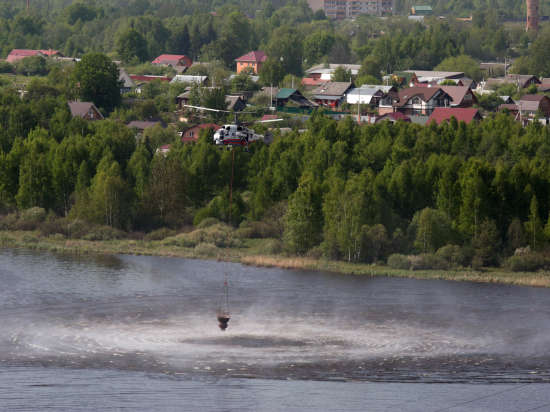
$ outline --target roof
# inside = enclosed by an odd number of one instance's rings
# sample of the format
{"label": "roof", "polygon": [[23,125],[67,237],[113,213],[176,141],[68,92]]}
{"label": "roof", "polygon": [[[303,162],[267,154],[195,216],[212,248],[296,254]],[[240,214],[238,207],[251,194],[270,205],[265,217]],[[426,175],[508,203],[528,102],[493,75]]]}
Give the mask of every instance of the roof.
{"label": "roof", "polygon": [[545,98],[547,98],[547,96],[539,94],[525,94],[527,95],[523,95],[518,101],[522,101],[522,102],[526,101],[530,101],[539,102]]}
{"label": "roof", "polygon": [[261,119],[261,121],[274,120],[280,118],[276,115],[272,114],[265,114]]}
{"label": "roof", "polygon": [[208,76],[204,76],[184,75],[177,75],[169,82],[172,83],[192,83],[201,84],[205,82],[208,78]]}
{"label": "roof", "polygon": [[411,88],[406,88],[399,91],[398,96],[399,100],[396,106],[404,106],[409,100],[415,96],[419,96],[422,100],[426,102],[430,100],[437,92],[442,91],[441,87],[409,87]]}
{"label": "roof", "polygon": [[379,92],[383,92],[380,88],[376,87],[365,87],[361,87],[355,88],[349,91],[348,95],[372,96]]}
{"label": "roof", "polygon": [[440,71],[416,70],[405,70],[404,73],[412,73],[416,74],[417,78],[421,78],[421,77],[425,78],[440,79],[457,79],[465,77],[464,72]]}
{"label": "roof", "polygon": [[384,120],[388,120],[393,122],[398,121],[411,122],[411,121],[410,117],[400,112],[391,112],[379,117],[375,122],[383,121]]}
{"label": "roof", "polygon": [[131,88],[135,87],[135,83],[124,69],[120,69],[119,72],[119,81],[122,82],[123,87],[127,88]]}
{"label": "roof", "polygon": [[487,85],[497,85],[511,83],[519,83],[523,88],[529,81],[534,80],[535,84],[536,83],[540,84],[540,82],[536,76],[532,75],[509,74],[505,77],[491,78],[487,79]]}
{"label": "roof", "polygon": [[97,108],[94,104],[95,103],[89,102],[72,101],[68,103],[72,116],[74,117],[78,116],[79,117],[84,117],[88,114],[91,109],[95,109],[96,112],[99,113],[100,117],[103,117]]}
{"label": "roof", "polygon": [[187,59],[191,60],[188,56],[184,55],[168,54],[162,54],[156,58],[151,62],[154,64],[167,64],[176,65],[180,63],[181,59]]}
{"label": "roof", "polygon": [[276,97],[278,99],[286,99],[296,92],[296,89],[290,88],[281,88],[277,94]]}
{"label": "roof", "polygon": [[165,76],[151,75],[130,75],[131,80],[139,82],[150,82],[155,80],[166,81],[170,81],[171,79],[170,78]]}
{"label": "roof", "polygon": [[432,11],[432,7],[428,5],[415,5],[412,7],[416,10],[431,11]]}
{"label": "roof", "polygon": [[135,120],[137,121],[132,121],[126,125],[130,128],[135,128],[140,130],[144,130],[148,128],[153,127],[156,125],[160,125],[162,123],[158,121],[139,121]]}
{"label": "roof", "polygon": [[468,124],[474,120],[480,118],[480,115],[478,109],[472,108],[435,108],[428,120],[428,123],[434,121],[438,124],[440,124],[444,121],[449,120],[453,117],[458,121],[462,121]]}
{"label": "roof", "polygon": [[466,94],[471,93],[473,94],[468,86],[448,86],[442,85],[437,87],[442,89],[450,96],[452,100],[452,104],[458,105],[463,101]]}
{"label": "roof", "polygon": [[252,62],[257,63],[264,62],[267,58],[266,54],[262,51],[252,51],[234,60],[237,62]]}
{"label": "roof", "polygon": [[[245,101],[242,96],[236,95],[226,95],[225,97],[225,101],[227,104],[227,110],[231,110],[231,111],[235,110],[239,111],[243,109],[246,105]],[[244,106],[239,107],[235,107],[236,105],[240,100]]]}
{"label": "roof", "polygon": [[316,98],[324,99],[337,98],[341,98],[352,86],[352,82],[328,82],[321,85],[311,92],[315,99]]}
{"label": "roof", "polygon": [[45,55],[38,50],[22,49],[13,49],[9,54],[6,59],[7,62],[12,63],[16,61],[20,60],[24,58],[39,55]]}
{"label": "roof", "polygon": [[326,81],[322,79],[313,79],[315,78],[303,77],[301,83],[305,86],[318,86],[323,83]]}

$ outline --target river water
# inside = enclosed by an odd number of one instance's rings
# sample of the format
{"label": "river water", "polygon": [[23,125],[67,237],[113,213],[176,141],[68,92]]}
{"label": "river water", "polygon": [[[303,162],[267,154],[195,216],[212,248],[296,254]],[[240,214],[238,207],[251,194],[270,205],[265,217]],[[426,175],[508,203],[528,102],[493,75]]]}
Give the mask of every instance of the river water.
{"label": "river water", "polygon": [[[205,411],[372,410],[428,411],[445,410],[550,410],[550,289],[437,281],[346,276],[327,273],[257,268],[222,262],[139,256],[80,256],[0,249],[0,410],[201,410]],[[226,332],[218,330],[215,314],[222,297],[225,273],[229,280],[231,319]]]}

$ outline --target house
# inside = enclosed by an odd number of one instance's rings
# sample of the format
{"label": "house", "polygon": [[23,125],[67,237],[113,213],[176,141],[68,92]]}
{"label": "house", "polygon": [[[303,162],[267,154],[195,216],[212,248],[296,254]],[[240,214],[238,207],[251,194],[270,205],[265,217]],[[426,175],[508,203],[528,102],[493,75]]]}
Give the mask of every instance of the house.
{"label": "house", "polygon": [[433,13],[432,7],[428,5],[415,5],[411,7],[411,13],[412,15],[416,15],[425,16],[432,15]]}
{"label": "house", "polygon": [[14,49],[7,55],[6,61],[10,63],[14,63],[25,58],[35,56],[40,56],[44,58],[49,57],[62,57],[62,55],[59,51],[55,50],[42,50],[20,49]]}
{"label": "house", "polygon": [[456,79],[455,81],[457,86],[464,86],[468,87],[473,90],[477,88],[477,82],[474,80],[467,77],[462,77],[464,78]]}
{"label": "house", "polygon": [[280,88],[275,96],[275,106],[280,107],[285,106],[289,104],[295,107],[308,108],[317,106],[318,105],[310,101],[305,97],[304,97],[300,91],[292,88]]}
{"label": "house", "polygon": [[481,120],[482,117],[478,110],[474,108],[443,108],[439,107],[434,109],[428,120],[428,124],[434,121],[439,125],[444,121],[448,121],[453,117],[460,122],[464,122],[468,124],[475,120]]}
{"label": "house", "polygon": [[178,83],[186,83],[204,85],[208,79],[208,76],[192,75],[175,75],[170,82],[171,84]]}
{"label": "house", "polygon": [[121,94],[123,94],[131,92],[136,86],[135,82],[134,82],[125,70],[121,68],[120,70],[119,68],[119,79],[118,79],[120,83],[121,84],[120,89]]}
{"label": "house", "polygon": [[365,104],[374,106],[378,106],[380,101],[383,97],[389,93],[397,94],[397,89],[392,86],[363,85],[361,87],[355,88],[349,91],[346,98],[348,104]]}
{"label": "house", "polygon": [[505,76],[497,78],[491,78],[487,79],[486,86],[493,89],[498,87],[504,84],[514,84],[522,89],[528,87],[532,84],[536,85],[541,84],[540,80],[536,76],[532,75],[509,74]]}
{"label": "house", "polygon": [[503,104],[515,104],[514,100],[509,96],[501,95],[502,96],[498,96],[503,102]]}
{"label": "house", "polygon": [[464,72],[437,71],[419,70],[405,70],[404,73],[414,73],[416,78],[415,83],[430,83],[432,84],[441,82],[445,80],[457,80],[465,77]]}
{"label": "house", "polygon": [[266,54],[262,51],[252,51],[236,59],[235,60],[237,67],[237,74],[241,73],[244,69],[251,69],[254,74],[258,74],[263,64],[267,59]]}
{"label": "house", "polygon": [[154,65],[169,66],[181,70],[177,70],[181,72],[192,66],[193,61],[189,57],[185,55],[167,54],[162,54],[153,60],[152,63]]}
{"label": "house", "polygon": [[189,128],[184,130],[181,135],[181,141],[185,143],[192,142],[196,142],[200,135],[201,130],[207,129],[214,130],[221,128],[222,127],[212,123],[203,123],[205,124],[200,124]]}
{"label": "house", "polygon": [[312,91],[312,96],[315,103],[321,106],[324,106],[334,108],[338,107],[344,100],[348,91],[353,87],[353,83],[349,82],[328,82],[321,85]]}
{"label": "house", "polygon": [[515,104],[502,104],[499,106],[498,111],[509,111],[512,115],[525,124],[528,121],[532,121],[537,118],[544,124],[548,124],[550,121],[550,98],[544,95],[536,94],[531,94],[529,95],[525,95],[518,99]]}
{"label": "house", "polygon": [[72,117],[80,117],[86,120],[103,120],[104,117],[96,106],[91,102],[70,101],[68,104]]}
{"label": "house", "polygon": [[342,68],[350,72],[352,76],[357,76],[360,69],[362,65],[354,64],[318,64],[306,70],[306,78],[317,80],[331,81],[333,73],[339,68]]}
{"label": "house", "polygon": [[239,112],[245,109],[246,107],[246,98],[242,95],[225,95],[225,100],[227,104],[227,110],[235,112]]}
{"label": "house", "polygon": [[466,86],[437,86],[444,90],[451,98],[451,107],[470,107],[478,103],[476,96],[470,88]]}
{"label": "house", "polygon": [[394,111],[399,111],[408,115],[418,115],[429,116],[436,107],[450,107],[452,98],[444,90],[439,87],[411,87],[399,91],[397,97],[393,98],[391,106],[389,106],[389,100],[381,99],[379,106],[379,114],[382,115]]}
{"label": "house", "polygon": [[167,145],[163,145],[156,149],[155,154],[160,154],[164,156],[166,156],[169,152],[171,149],[172,145],[170,144],[165,144]]}

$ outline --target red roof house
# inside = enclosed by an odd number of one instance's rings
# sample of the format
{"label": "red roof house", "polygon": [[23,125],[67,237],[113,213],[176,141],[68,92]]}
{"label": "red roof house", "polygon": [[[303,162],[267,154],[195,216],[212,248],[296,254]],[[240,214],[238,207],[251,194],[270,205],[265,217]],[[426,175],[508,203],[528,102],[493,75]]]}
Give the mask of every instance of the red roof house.
{"label": "red roof house", "polygon": [[267,57],[263,51],[252,51],[236,59],[235,60],[237,64],[237,73],[239,73],[247,68],[251,68],[254,73],[258,74],[261,68],[262,64],[266,61]]}
{"label": "red roof house", "polygon": [[427,125],[433,121],[435,121],[439,126],[443,121],[447,121],[454,117],[458,122],[462,121],[468,124],[474,120],[481,120],[482,118],[478,110],[474,108],[446,108],[437,107],[433,111],[428,120]]}
{"label": "red roof house", "polygon": [[157,65],[169,66],[176,67],[182,67],[189,68],[192,64],[192,60],[188,56],[184,55],[166,54],[162,54],[152,61],[152,64]]}
{"label": "red roof house", "polygon": [[42,50],[20,49],[13,49],[9,54],[5,60],[10,63],[14,63],[25,58],[35,56],[47,57],[62,56],[60,52],[56,50]]}
{"label": "red roof house", "polygon": [[191,142],[195,142],[198,140],[201,130],[205,129],[209,129],[216,130],[222,127],[212,123],[203,123],[205,124],[200,124],[189,128],[183,131],[181,137],[181,141],[185,143]]}

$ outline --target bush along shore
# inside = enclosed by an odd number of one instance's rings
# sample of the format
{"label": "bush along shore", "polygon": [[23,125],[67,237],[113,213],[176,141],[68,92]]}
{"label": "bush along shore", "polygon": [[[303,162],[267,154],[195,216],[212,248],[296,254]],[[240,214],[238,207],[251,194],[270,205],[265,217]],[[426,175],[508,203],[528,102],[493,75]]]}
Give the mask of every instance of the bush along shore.
{"label": "bush along shore", "polygon": [[146,234],[124,232],[108,226],[91,225],[81,220],[71,220],[48,216],[41,210],[35,208],[18,215],[9,215],[0,217],[0,248],[21,248],[82,254],[95,253],[149,255],[203,259],[215,259],[262,267],[277,267],[287,269],[326,271],[351,275],[380,276],[509,284],[542,287],[550,287],[550,260],[543,254],[530,252],[528,248],[507,259],[500,268],[463,266],[468,257],[464,250],[454,245],[445,246],[433,254],[423,254],[411,255],[391,254],[385,262],[359,263],[331,260],[314,251],[306,256],[296,256],[285,252],[283,240],[271,237],[263,237],[257,227],[243,225],[237,229],[213,219],[207,219],[198,226],[179,231],[163,228]]}

